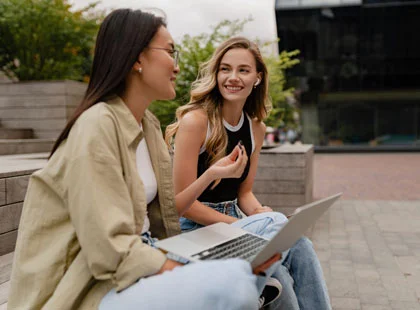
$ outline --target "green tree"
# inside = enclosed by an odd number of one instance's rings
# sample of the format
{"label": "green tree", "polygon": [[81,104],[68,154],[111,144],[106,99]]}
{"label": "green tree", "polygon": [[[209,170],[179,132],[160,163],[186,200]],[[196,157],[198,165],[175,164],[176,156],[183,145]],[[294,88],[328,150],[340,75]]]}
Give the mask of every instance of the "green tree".
{"label": "green tree", "polygon": [[296,108],[287,103],[287,97],[293,98],[293,93],[294,89],[291,87],[287,87],[288,85],[286,78],[286,70],[294,66],[299,63],[299,59],[293,58],[300,53],[296,50],[291,52],[283,51],[276,57],[273,56],[265,57],[265,62],[267,66],[269,75],[269,92],[272,103],[272,109],[266,122],[267,125],[277,128],[281,124],[289,126],[294,123],[293,114]]}
{"label": "green tree", "polygon": [[[180,73],[178,74],[176,90],[177,94],[176,100],[170,101],[157,101],[151,104],[150,109],[160,119],[163,131],[175,118],[175,112],[178,107],[188,102],[192,82],[196,79],[200,65],[209,59],[218,45],[227,39],[240,33],[246,23],[252,20],[251,17],[243,20],[233,20],[235,21],[224,20],[215,26],[210,34],[205,33],[195,36],[185,35],[177,47],[180,51]],[[293,89],[285,89],[286,82],[285,71],[296,64],[298,60],[293,58],[298,54],[298,51],[291,52],[283,52],[277,57],[272,56],[265,58],[269,73],[270,94],[273,104],[273,109],[266,123],[271,126],[277,126],[280,118],[291,113],[283,113],[294,109],[286,104],[286,95],[291,94]],[[266,43],[259,43],[260,46],[271,44],[271,41]]]}
{"label": "green tree", "polygon": [[72,5],[66,0],[1,0],[0,5],[0,69],[9,77],[20,81],[31,80],[41,80],[64,79],[83,80],[89,73],[92,60],[92,52],[94,45],[94,39],[103,16],[102,12],[94,11],[97,3],[93,3],[80,10],[72,10]]}

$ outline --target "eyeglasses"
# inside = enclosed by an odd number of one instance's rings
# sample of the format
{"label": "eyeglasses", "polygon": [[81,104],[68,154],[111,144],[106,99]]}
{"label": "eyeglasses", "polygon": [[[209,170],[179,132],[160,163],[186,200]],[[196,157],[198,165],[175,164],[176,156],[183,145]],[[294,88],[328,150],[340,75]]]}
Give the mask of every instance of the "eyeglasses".
{"label": "eyeglasses", "polygon": [[179,51],[174,49],[163,48],[157,47],[148,47],[149,49],[164,50],[168,52],[174,60],[175,66],[176,68],[178,65],[179,55]]}

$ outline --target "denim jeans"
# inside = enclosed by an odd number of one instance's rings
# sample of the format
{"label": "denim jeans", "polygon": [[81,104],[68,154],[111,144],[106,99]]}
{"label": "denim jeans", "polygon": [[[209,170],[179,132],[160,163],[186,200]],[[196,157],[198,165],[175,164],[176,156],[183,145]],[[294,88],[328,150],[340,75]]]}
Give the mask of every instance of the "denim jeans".
{"label": "denim jeans", "polygon": [[[212,208],[221,213],[237,218],[241,219],[244,216],[242,212],[239,208],[237,202],[236,198],[235,200],[218,203],[212,203],[202,202],[203,204]],[[194,222],[193,221],[183,217],[180,218],[180,223],[182,231],[185,232],[192,231],[199,228],[203,227],[204,226]]]}
{"label": "denim jeans", "polygon": [[[271,266],[266,272],[267,276],[271,276],[279,280],[283,287],[282,296],[267,308],[272,309],[294,310],[301,309],[331,310],[331,306],[329,297],[321,266],[313,247],[312,243],[307,237],[302,237],[287,251],[282,256],[282,260]],[[284,215],[278,212],[267,212],[243,218],[232,224],[232,225],[262,236],[266,238],[271,239],[285,223],[287,219]],[[180,219],[181,227],[184,231],[187,227],[191,230],[196,229],[193,225],[199,225],[190,220],[184,220]],[[230,206],[235,201],[226,202],[229,205],[228,210],[236,210],[226,214],[236,217],[238,207]],[[213,207],[217,210],[225,210],[222,203],[205,203],[208,207]],[[258,278],[258,287],[260,288],[265,279]]]}
{"label": "denim jeans", "polygon": [[[258,309],[258,299],[257,278],[252,273],[251,267],[247,262],[237,259],[200,262],[175,268],[171,271],[167,271],[161,274],[141,279],[121,292],[118,293],[113,289],[106,294],[99,305],[99,310],[113,310],[117,309],[132,310],[151,310],[172,309],[193,310],[197,309],[208,310],[254,310]],[[143,242],[153,246],[157,239],[152,237],[149,233],[144,233],[142,237]],[[185,263],[186,260],[170,253],[167,257]]]}
{"label": "denim jeans", "polygon": [[124,290],[118,293],[113,289],[104,296],[99,305],[99,310],[160,310],[164,309],[201,310],[258,310],[258,296],[256,278],[252,273],[250,264],[242,260],[236,259],[207,261],[190,264],[156,275],[141,279]]}

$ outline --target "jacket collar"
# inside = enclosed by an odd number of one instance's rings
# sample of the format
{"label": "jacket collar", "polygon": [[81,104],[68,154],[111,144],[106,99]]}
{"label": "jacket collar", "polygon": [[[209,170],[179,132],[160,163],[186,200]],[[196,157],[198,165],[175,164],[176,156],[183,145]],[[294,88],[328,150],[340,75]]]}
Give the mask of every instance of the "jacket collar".
{"label": "jacket collar", "polygon": [[[140,126],[132,113],[124,102],[119,96],[116,96],[111,99],[107,100],[107,104],[113,112],[117,119],[124,137],[128,146],[130,146],[134,143],[138,144],[140,142],[144,135],[142,126]],[[158,120],[154,117],[152,113],[146,109],[142,122],[143,127],[148,127],[152,125],[159,129],[160,129],[160,125]]]}

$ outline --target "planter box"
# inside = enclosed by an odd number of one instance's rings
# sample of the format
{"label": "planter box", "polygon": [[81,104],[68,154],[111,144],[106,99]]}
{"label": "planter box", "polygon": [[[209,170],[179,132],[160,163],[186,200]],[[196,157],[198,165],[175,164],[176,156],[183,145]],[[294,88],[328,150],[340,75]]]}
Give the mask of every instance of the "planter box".
{"label": "planter box", "polygon": [[33,138],[44,139],[56,139],[74,110],[83,97],[88,84],[79,82],[78,81],[44,81],[34,82],[0,83],[0,126],[4,128],[16,129],[29,128],[33,130]]}
{"label": "planter box", "polygon": [[253,191],[260,202],[264,205],[270,206],[273,210],[288,214],[294,211],[294,209],[304,204],[312,201],[313,197],[313,156],[314,152],[313,145],[284,145],[270,149],[263,149],[260,156],[258,169],[254,184]]}

